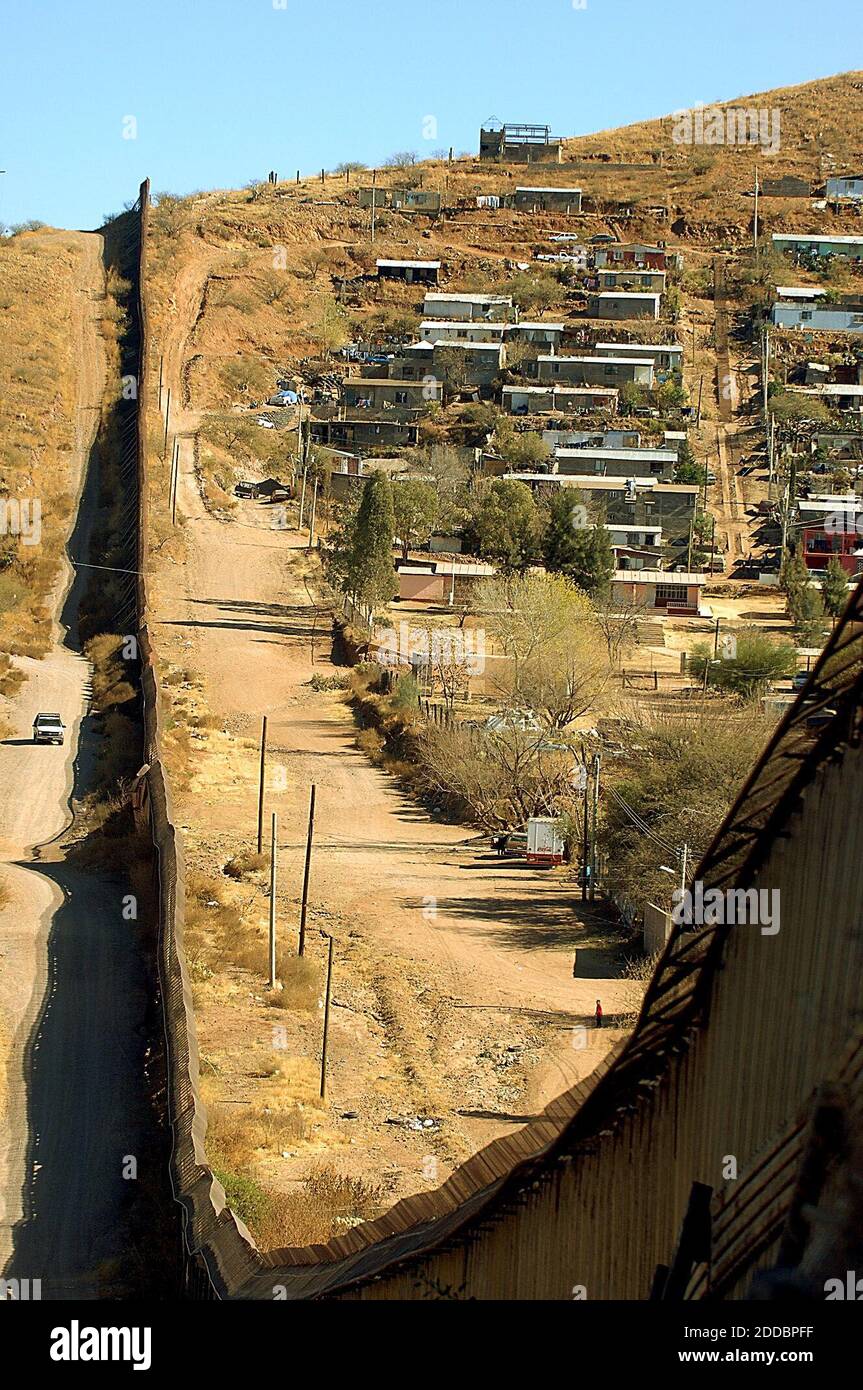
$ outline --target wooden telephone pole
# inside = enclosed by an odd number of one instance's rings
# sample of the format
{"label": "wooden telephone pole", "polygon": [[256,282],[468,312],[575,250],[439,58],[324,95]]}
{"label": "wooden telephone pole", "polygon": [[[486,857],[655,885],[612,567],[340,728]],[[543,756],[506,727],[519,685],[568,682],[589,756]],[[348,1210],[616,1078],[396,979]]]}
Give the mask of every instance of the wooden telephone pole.
{"label": "wooden telephone pole", "polygon": [[263,828],[265,785],[265,775],[268,721],[267,716],[263,716],[262,723],[258,808],[257,853],[263,854]]}
{"label": "wooden telephone pole", "polygon": [[305,953],[305,940],[308,896],[314,829],[316,786],[311,786],[307,843],[302,896],[298,954],[303,957]]}

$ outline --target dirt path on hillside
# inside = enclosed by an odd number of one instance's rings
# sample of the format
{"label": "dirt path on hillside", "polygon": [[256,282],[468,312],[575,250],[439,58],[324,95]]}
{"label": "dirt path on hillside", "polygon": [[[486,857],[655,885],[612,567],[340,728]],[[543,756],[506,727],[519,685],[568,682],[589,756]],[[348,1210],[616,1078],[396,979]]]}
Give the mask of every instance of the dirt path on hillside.
{"label": "dirt path on hillside", "polygon": [[[26,1139],[26,1094],[23,1048],[45,991],[47,962],[45,944],[50,922],[63,897],[56,885],[15,862],[29,859],[32,849],[59,836],[72,819],[69,805],[79,731],[89,692],[89,670],[83,658],[67,647],[59,615],[74,576],[72,567],[65,558],[53,603],[53,648],[43,660],[17,659],[15,663],[28,677],[7,711],[13,733],[0,744],[0,872],[10,894],[10,902],[0,912],[0,999],[0,1056],[5,1074],[7,1115],[0,1152],[0,1270],[11,1251],[11,1228],[21,1213],[20,1200]],[[40,235],[39,244],[74,246],[80,251],[80,287],[70,328],[76,345],[77,393],[74,454],[70,460],[70,491],[81,493],[87,459],[99,420],[105,367],[98,322],[104,281],[101,237],[67,231]],[[64,747],[33,745],[32,718],[41,710],[60,713],[68,730]]]}

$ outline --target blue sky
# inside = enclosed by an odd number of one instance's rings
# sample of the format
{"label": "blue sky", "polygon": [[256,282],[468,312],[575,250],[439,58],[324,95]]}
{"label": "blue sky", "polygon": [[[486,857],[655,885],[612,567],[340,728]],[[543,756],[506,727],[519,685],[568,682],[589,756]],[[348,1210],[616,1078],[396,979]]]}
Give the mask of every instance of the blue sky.
{"label": "blue sky", "polygon": [[0,222],[13,223],[34,218],[60,226],[93,227],[134,197],[142,177],[150,175],[154,189],[183,193],[200,188],[240,186],[274,168],[283,176],[307,173],[352,157],[374,166],[396,150],[474,149],[483,119],[548,122],[557,134],[578,134],[863,66],[861,0],[653,0],[574,0],[132,0],[0,0],[4,30],[0,55],[0,193]]}

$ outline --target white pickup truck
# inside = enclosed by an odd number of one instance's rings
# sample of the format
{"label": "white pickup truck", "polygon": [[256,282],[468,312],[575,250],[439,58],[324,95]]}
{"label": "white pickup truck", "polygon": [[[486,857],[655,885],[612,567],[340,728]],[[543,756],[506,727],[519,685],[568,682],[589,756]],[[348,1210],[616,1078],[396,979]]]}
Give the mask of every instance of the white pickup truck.
{"label": "white pickup truck", "polygon": [[65,727],[59,715],[51,713],[38,713],[33,724],[33,733],[34,743],[64,744]]}

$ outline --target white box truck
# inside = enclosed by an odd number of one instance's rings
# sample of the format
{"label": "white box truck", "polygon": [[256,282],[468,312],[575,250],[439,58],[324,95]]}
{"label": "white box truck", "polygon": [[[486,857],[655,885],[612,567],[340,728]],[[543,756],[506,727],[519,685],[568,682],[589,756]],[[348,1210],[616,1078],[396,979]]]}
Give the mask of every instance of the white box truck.
{"label": "white box truck", "polygon": [[527,829],[527,859],[529,863],[548,865],[560,865],[564,858],[564,843],[557,829],[557,820],[549,817],[535,817],[528,820]]}

